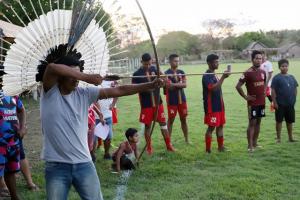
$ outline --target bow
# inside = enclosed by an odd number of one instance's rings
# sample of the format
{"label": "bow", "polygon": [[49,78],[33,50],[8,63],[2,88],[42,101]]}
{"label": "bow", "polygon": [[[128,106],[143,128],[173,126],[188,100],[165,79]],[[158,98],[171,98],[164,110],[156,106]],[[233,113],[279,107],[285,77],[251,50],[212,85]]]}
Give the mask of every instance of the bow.
{"label": "bow", "polygon": [[[159,61],[158,57],[157,50],[152,32],[149,25],[148,21],[142,8],[138,0],[135,0],[141,13],[148,31],[150,38],[156,61],[157,71],[157,78],[160,78],[160,70]],[[154,114],[154,118],[150,133],[150,139],[154,130],[158,114],[159,105],[160,101],[160,90],[158,87],[158,90],[156,98],[156,109]],[[146,148],[147,144],[146,144],[141,152],[140,156],[138,157],[137,162],[138,163],[142,156]]]}

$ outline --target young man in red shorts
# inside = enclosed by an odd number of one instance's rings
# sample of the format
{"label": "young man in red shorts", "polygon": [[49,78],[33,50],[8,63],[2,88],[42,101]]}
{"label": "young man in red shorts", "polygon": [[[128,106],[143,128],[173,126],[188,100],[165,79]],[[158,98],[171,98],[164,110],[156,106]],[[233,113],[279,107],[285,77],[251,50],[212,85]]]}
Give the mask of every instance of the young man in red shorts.
{"label": "young man in red shorts", "polygon": [[[160,123],[161,132],[164,138],[166,145],[168,151],[174,151],[169,134],[164,113],[164,110],[161,98],[159,98],[160,102],[157,102],[157,96],[160,95],[158,90],[150,90],[152,91],[140,92],[139,97],[141,107],[140,118],[140,122],[145,123],[145,133],[144,133],[147,146],[147,152],[150,156],[153,152],[151,141],[150,131],[152,123],[155,119],[154,119],[157,106],[158,106],[158,111],[156,121]],[[157,75],[158,71],[157,71],[156,67],[152,66],[152,59],[150,54],[146,53],[142,55],[142,61],[141,59],[142,66],[135,72],[134,72],[133,76],[148,76],[143,78],[137,77],[132,77],[132,84],[138,84],[150,82],[154,79],[150,75]]]}
{"label": "young man in red shorts", "polygon": [[172,133],[172,129],[175,118],[178,112],[180,117],[181,125],[185,140],[186,143],[189,143],[188,136],[188,128],[186,120],[187,114],[187,108],[186,97],[183,88],[186,88],[187,84],[186,83],[186,79],[184,71],[180,69],[178,69],[179,61],[179,56],[176,54],[171,54],[169,57],[169,62],[171,67],[167,70],[165,72],[166,75],[171,75],[169,76],[168,77],[168,81],[166,85],[166,99],[168,107],[168,128],[170,137]]}
{"label": "young man in red shorts", "polygon": [[218,69],[219,63],[219,56],[213,54],[208,55],[206,60],[209,68],[206,73],[202,78],[203,94],[203,100],[205,113],[204,122],[208,127],[205,135],[206,151],[207,153],[211,153],[212,132],[216,129],[217,140],[218,144],[218,151],[222,152],[225,151],[224,145],[223,126],[225,123],[225,114],[224,105],[221,86],[222,86],[223,82],[229,75],[229,73],[224,73],[220,79],[214,74],[216,69]]}
{"label": "young man in red shorts", "polygon": [[[247,132],[248,144],[248,151],[253,152],[255,147],[258,147],[257,141],[259,136],[261,120],[262,117],[265,117],[265,99],[266,77],[266,72],[260,68],[262,61],[262,54],[260,51],[254,50],[251,56],[253,66],[248,69],[248,70],[244,72],[236,86],[238,93],[247,101],[248,107],[248,114],[249,120]],[[247,95],[243,92],[242,86],[246,83]]]}

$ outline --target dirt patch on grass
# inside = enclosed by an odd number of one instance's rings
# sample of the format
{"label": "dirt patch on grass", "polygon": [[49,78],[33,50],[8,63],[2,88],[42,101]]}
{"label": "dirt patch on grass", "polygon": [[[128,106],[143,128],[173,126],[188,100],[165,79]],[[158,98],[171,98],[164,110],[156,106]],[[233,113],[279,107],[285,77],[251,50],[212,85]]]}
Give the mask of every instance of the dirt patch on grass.
{"label": "dirt patch on grass", "polygon": [[40,112],[38,103],[34,102],[26,106],[26,103],[25,106],[27,114],[27,133],[24,138],[23,141],[26,156],[29,160],[32,167],[33,166],[38,163],[37,162],[41,161],[40,157],[42,146],[42,136],[41,129],[40,116]]}

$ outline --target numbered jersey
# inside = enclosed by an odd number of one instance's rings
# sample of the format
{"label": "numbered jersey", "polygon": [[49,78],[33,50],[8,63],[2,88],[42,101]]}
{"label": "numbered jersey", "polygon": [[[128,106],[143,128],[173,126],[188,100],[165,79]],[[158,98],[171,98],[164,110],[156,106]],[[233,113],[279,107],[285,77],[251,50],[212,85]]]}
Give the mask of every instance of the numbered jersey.
{"label": "numbered jersey", "polygon": [[[175,88],[173,89],[167,89],[166,92],[167,104],[170,105],[178,105],[182,104],[186,102],[186,97],[183,89],[179,89]],[[177,69],[176,71],[171,70],[173,69],[169,69],[165,71],[165,74],[170,75],[175,75],[173,76],[168,76],[168,80],[172,83],[181,83],[186,81],[186,79],[184,71],[182,70]]]}
{"label": "numbered jersey", "polygon": [[[222,96],[222,92],[221,88],[220,88],[213,90],[212,89],[213,85],[217,83],[218,81],[218,77],[214,74],[207,74],[202,77],[203,94],[203,102],[205,113],[206,114],[214,113],[219,112],[224,112],[224,105]],[[207,69],[206,73],[211,73],[211,71]]]}

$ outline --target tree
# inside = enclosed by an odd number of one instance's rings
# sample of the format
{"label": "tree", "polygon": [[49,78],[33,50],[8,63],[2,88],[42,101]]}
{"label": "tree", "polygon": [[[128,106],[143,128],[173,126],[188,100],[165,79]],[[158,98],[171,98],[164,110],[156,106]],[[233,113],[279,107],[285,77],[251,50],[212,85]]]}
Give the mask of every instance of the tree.
{"label": "tree", "polygon": [[122,47],[126,47],[132,45],[140,43],[144,34],[146,30],[145,28],[143,19],[140,17],[133,16],[129,16],[122,14],[121,14],[117,16],[118,30],[117,37],[119,38]]}
{"label": "tree", "polygon": [[210,47],[210,49],[217,49],[220,47],[221,41],[222,38],[229,37],[233,35],[234,28],[235,24],[228,19],[209,19],[202,23],[203,26],[206,27],[207,31],[207,35],[205,35],[205,38],[206,42]]}
{"label": "tree", "polygon": [[202,48],[201,43],[198,37],[196,36],[183,31],[176,31],[174,32],[170,32],[166,34],[161,36],[157,44],[158,52],[160,56],[167,56],[171,53],[176,53],[180,55],[193,55],[198,54],[200,53]]}
{"label": "tree", "polygon": [[222,43],[223,49],[236,49],[236,45],[237,47],[236,42],[237,44],[236,39],[236,37],[232,36],[228,36],[230,37],[226,37],[223,41],[222,39]]}
{"label": "tree", "polygon": [[[59,1],[47,0],[25,0],[27,1],[21,0],[2,0],[0,3],[0,19],[5,21],[9,21],[16,25],[23,26],[23,22],[26,25],[32,20],[36,19],[36,14],[39,16],[45,13],[45,14],[52,10],[60,8],[61,9],[65,8],[67,10],[72,8],[72,0]],[[101,3],[96,3],[93,9],[96,11],[100,10],[96,17],[97,21],[101,19],[100,26],[104,25],[102,30],[108,30],[107,35],[113,32],[112,23],[110,16],[106,13],[102,7]],[[84,4],[85,0],[78,0],[73,2],[75,5],[78,1]],[[23,11],[25,10],[27,14]],[[39,1],[41,4],[40,6]]]}
{"label": "tree", "polygon": [[268,47],[276,47],[276,43],[272,38],[265,36],[267,35],[263,32],[261,31],[259,32],[247,32],[238,37],[237,36],[236,48],[241,51],[247,47],[251,42],[256,42],[256,41],[260,42],[264,44]]}
{"label": "tree", "polygon": [[127,52],[123,54],[123,56],[131,58],[138,58],[144,53],[149,52],[153,52],[152,45],[150,40],[146,40],[136,44],[130,44],[122,50]]}
{"label": "tree", "polygon": [[208,34],[212,36],[210,37],[217,38],[223,37],[221,38],[232,36],[233,34],[235,24],[228,19],[209,19],[209,20],[204,21],[202,25],[207,28]]}

